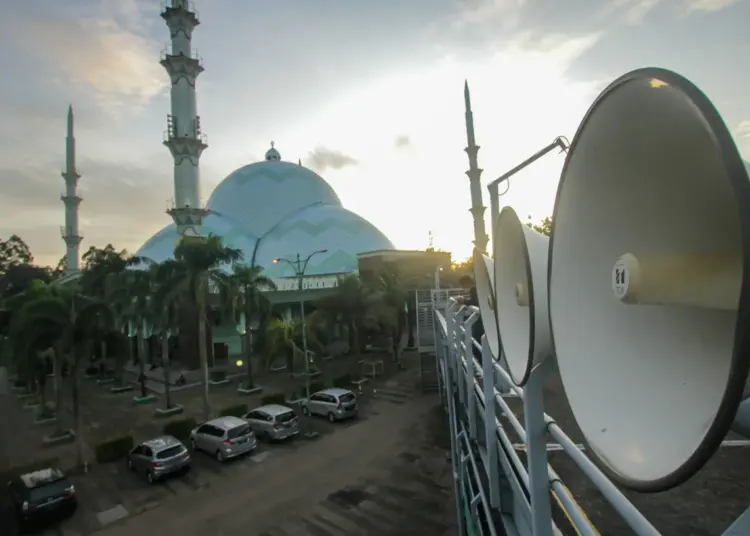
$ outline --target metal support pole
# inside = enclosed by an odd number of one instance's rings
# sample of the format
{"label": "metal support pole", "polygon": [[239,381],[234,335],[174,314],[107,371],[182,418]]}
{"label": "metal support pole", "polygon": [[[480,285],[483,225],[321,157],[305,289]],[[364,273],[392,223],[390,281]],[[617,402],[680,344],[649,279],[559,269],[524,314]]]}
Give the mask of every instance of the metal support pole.
{"label": "metal support pole", "polygon": [[495,231],[500,210],[499,203],[498,183],[493,183],[488,186],[490,201],[491,230],[491,235],[493,242],[493,250],[494,248],[494,241]]}
{"label": "metal support pole", "polygon": [[299,254],[297,254],[298,288],[300,296],[300,306],[302,329],[303,357],[305,361],[305,391],[306,399],[310,399],[310,378],[309,361],[307,343],[306,323],[304,306],[303,285],[304,269],[306,266],[306,262],[304,268],[301,267]]}
{"label": "metal support pole", "polygon": [[543,395],[543,385],[551,366],[551,359],[547,359],[533,370],[528,381],[523,390],[524,406],[524,422],[526,434],[527,463],[529,478],[529,491],[532,510],[532,530],[534,536],[553,536],[553,532],[550,499],[550,491],[546,442],[547,427],[544,416]]}
{"label": "metal support pole", "polygon": [[500,473],[499,463],[498,442],[496,435],[496,418],[494,389],[494,373],[493,358],[488,344],[486,335],[482,335],[482,344],[483,388],[485,402],[484,415],[485,439],[488,461],[487,471],[489,476],[489,496],[491,508],[500,508],[500,485],[498,477]]}

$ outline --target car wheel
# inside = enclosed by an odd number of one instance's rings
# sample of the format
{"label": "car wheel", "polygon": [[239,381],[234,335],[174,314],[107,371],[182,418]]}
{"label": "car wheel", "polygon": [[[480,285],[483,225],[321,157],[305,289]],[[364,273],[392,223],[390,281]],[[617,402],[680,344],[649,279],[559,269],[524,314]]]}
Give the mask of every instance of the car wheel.
{"label": "car wheel", "polygon": [[224,457],[223,453],[219,450],[217,450],[216,453],[216,459],[218,462],[222,462],[224,461]]}
{"label": "car wheel", "polygon": [[335,415],[331,412],[332,413],[328,413],[328,418],[329,422],[333,423],[337,420],[336,419]]}

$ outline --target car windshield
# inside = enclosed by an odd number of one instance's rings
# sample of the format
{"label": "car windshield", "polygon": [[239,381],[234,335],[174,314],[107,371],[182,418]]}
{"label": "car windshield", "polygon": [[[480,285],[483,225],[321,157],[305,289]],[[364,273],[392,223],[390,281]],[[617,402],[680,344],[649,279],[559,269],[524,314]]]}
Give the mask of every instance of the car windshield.
{"label": "car windshield", "polygon": [[249,426],[246,424],[230,429],[227,434],[228,439],[234,439],[249,434],[251,430]]}
{"label": "car windshield", "polygon": [[351,393],[347,393],[339,396],[340,401],[343,403],[352,402],[355,398],[355,396]]}
{"label": "car windshield", "polygon": [[276,421],[280,423],[285,423],[290,421],[296,418],[296,416],[294,412],[293,411],[289,411],[278,415],[277,414]]}
{"label": "car windshield", "polygon": [[156,459],[165,459],[173,457],[181,453],[183,449],[182,445],[177,445],[172,447],[167,448],[156,453]]}
{"label": "car windshield", "polygon": [[54,481],[30,489],[29,494],[30,502],[34,503],[63,495],[65,491],[72,484],[66,479],[62,479]]}

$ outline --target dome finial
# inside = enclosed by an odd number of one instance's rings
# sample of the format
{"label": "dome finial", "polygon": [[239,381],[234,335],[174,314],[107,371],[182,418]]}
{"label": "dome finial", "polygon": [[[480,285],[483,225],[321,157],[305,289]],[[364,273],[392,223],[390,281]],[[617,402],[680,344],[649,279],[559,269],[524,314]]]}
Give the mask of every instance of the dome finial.
{"label": "dome finial", "polygon": [[275,149],[275,141],[270,141],[271,148],[266,152],[265,157],[266,161],[281,161],[281,156],[278,150]]}

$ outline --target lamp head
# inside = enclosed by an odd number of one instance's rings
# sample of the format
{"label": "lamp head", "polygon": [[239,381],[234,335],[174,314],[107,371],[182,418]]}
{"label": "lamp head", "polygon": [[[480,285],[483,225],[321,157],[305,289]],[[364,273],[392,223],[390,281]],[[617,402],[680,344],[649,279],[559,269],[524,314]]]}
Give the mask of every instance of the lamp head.
{"label": "lamp head", "polygon": [[272,262],[275,264],[278,264],[280,261],[280,259],[278,258],[274,258]]}

